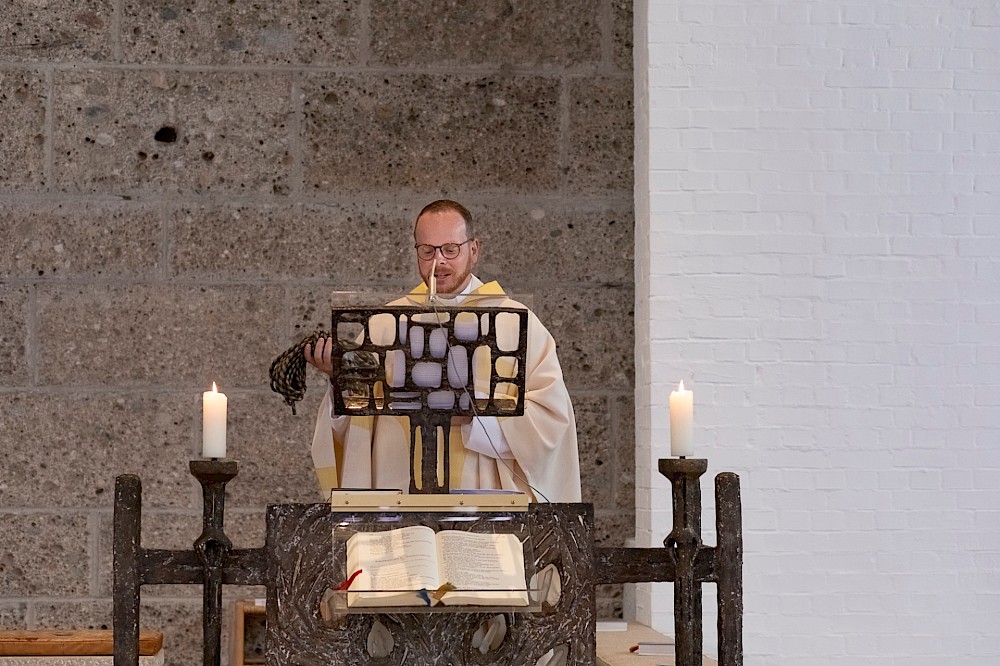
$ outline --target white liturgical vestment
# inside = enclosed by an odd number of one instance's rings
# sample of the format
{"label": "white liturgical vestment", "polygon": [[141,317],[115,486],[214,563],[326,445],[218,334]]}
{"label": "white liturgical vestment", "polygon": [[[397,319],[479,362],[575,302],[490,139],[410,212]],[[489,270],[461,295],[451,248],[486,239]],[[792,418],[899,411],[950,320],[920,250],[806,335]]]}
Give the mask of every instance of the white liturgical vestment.
{"label": "white liturgical vestment", "polygon": [[[553,338],[534,314],[528,311],[528,320],[524,416],[480,417],[480,422],[450,429],[450,488],[520,490],[530,494],[534,501],[579,502],[581,498],[580,473],[575,416],[559,363]],[[327,496],[332,488],[398,488],[406,492],[410,482],[410,434],[408,418],[391,416],[332,416],[332,403],[328,389],[319,409],[312,447],[312,455],[321,491]],[[484,284],[473,276],[470,291],[461,304],[471,306],[525,307],[506,297],[497,282]],[[389,305],[404,305],[427,302],[427,287],[422,283],[410,295]]]}

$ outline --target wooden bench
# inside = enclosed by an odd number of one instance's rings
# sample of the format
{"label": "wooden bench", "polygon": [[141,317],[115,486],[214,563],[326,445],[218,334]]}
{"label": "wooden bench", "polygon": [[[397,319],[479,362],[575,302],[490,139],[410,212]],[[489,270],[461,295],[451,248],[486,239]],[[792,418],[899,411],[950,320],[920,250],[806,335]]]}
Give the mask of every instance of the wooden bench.
{"label": "wooden bench", "polygon": [[[113,632],[109,630],[0,630],[0,666],[70,666],[76,664],[98,665],[113,664]],[[160,631],[144,630],[140,632],[139,646],[141,666],[158,666],[163,664],[163,635]]]}

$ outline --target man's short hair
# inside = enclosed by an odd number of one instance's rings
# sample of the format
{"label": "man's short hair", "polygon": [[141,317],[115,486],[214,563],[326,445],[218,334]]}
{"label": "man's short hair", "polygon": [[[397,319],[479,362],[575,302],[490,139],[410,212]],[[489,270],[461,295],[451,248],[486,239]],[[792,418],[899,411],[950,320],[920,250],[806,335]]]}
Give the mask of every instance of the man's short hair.
{"label": "man's short hair", "polygon": [[456,212],[461,215],[465,223],[467,239],[472,239],[476,238],[474,225],[472,216],[470,211],[458,202],[446,199],[433,201],[424,207],[418,215],[414,224],[414,235],[416,230],[416,224],[425,213],[438,213],[451,211]]}

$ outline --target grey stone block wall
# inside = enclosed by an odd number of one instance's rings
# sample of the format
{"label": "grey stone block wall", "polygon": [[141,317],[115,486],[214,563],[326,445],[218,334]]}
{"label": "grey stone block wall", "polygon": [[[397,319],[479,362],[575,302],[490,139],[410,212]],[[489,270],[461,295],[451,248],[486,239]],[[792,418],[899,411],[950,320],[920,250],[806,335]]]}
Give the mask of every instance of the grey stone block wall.
{"label": "grey stone block wall", "polygon": [[[401,291],[416,284],[410,226],[420,206],[443,195],[463,201],[476,215],[485,247],[478,273],[517,294],[532,293],[535,309],[553,334],[577,410],[585,500],[594,502],[601,544],[622,545],[634,522],[632,110],[631,3],[613,0],[484,0],[296,0],[250,4],[195,0],[52,0],[3,3],[0,9],[0,524],[0,628],[110,627],[110,523],[115,475],[137,472],[144,481],[144,539],[148,547],[188,547],[199,532],[201,499],[186,462],[200,452],[200,394],[216,380],[230,398],[229,456],[241,460],[241,474],[230,486],[227,527],[238,546],[260,546],[266,503],[319,501],[308,450],[321,383],[316,375],[297,417],[269,390],[267,372],[271,359],[326,319],[331,290]],[[144,622],[167,631],[168,664],[196,664],[201,650],[198,590],[167,586],[144,593]],[[619,589],[600,590],[601,615],[620,608]],[[229,590],[228,598],[260,590]]]}

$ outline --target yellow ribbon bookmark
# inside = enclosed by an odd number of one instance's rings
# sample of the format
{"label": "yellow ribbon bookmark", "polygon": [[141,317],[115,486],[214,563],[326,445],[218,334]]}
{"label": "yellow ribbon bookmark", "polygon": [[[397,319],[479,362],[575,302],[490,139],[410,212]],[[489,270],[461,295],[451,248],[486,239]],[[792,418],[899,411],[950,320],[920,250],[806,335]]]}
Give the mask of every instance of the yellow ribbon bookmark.
{"label": "yellow ribbon bookmark", "polygon": [[456,589],[454,585],[448,582],[446,582],[436,589],[431,595],[436,603],[441,603],[443,598],[445,594]]}

